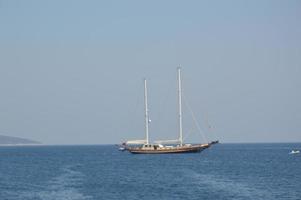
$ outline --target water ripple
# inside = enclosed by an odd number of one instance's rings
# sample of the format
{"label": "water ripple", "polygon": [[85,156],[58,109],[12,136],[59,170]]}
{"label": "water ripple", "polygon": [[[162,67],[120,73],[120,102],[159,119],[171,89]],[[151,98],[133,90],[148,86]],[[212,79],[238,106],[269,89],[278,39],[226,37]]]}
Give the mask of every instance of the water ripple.
{"label": "water ripple", "polygon": [[88,200],[93,198],[90,196],[84,195],[84,194],[80,192],[80,188],[82,187],[84,176],[81,172],[76,171],[72,169],[72,166],[64,166],[61,170],[61,174],[53,178],[46,183],[46,187],[42,190],[35,192],[28,192],[22,193],[19,195],[19,199],[25,199],[48,200]]}

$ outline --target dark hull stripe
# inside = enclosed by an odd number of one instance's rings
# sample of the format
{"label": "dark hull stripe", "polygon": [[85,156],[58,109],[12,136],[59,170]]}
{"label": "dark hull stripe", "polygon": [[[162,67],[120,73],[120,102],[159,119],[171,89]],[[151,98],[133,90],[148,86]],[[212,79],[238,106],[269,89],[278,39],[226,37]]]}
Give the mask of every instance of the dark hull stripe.
{"label": "dark hull stripe", "polygon": [[130,152],[134,154],[162,154],[179,153],[196,153],[201,151],[209,147],[210,146],[201,147],[197,146],[199,147],[193,147],[177,149],[173,149],[159,150],[151,150],[133,149],[126,149]]}

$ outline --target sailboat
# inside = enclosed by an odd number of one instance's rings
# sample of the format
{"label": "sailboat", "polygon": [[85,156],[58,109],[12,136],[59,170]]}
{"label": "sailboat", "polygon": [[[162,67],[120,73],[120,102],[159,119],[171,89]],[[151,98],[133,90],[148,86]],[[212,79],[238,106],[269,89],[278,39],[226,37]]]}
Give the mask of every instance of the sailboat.
{"label": "sailboat", "polygon": [[218,143],[218,141],[214,141],[209,143],[199,144],[188,144],[183,142],[182,114],[182,99],[181,76],[181,69],[182,68],[178,67],[178,104],[179,102],[178,112],[179,134],[179,138],[175,140],[171,140],[157,141],[153,143],[150,143],[149,138],[149,123],[150,121],[148,113],[147,89],[147,82],[144,78],[144,91],[145,125],[145,132],[146,138],[141,140],[132,140],[124,142],[122,145],[123,148],[131,153],[136,154],[155,154],[178,153],[187,153],[200,152],[205,149],[210,147],[212,145]]}

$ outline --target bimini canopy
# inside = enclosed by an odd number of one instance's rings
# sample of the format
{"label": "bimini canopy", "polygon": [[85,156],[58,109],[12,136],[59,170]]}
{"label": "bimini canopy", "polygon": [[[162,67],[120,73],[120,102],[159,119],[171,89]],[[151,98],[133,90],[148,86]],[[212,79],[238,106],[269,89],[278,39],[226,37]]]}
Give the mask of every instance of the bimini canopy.
{"label": "bimini canopy", "polygon": [[125,142],[127,144],[145,144],[148,142],[145,140],[130,140]]}
{"label": "bimini canopy", "polygon": [[174,140],[164,140],[156,141],[153,143],[160,144],[179,144],[180,142],[180,140],[178,139]]}

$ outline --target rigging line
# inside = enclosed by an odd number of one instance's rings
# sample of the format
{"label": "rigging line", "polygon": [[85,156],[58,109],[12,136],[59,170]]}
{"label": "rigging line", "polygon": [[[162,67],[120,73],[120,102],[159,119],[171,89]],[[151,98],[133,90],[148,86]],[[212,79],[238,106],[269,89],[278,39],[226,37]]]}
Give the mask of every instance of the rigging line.
{"label": "rigging line", "polygon": [[206,121],[205,119],[207,127],[209,132],[213,137],[215,139],[217,139],[217,137],[214,131],[213,132],[213,127],[209,122],[208,112],[206,112]]}
{"label": "rigging line", "polygon": [[[188,138],[189,138],[191,134],[195,131],[194,128],[195,130],[195,126],[193,126],[189,129],[190,130],[186,132],[185,130],[185,132],[189,134],[185,134],[183,140],[184,141]],[[197,129],[196,131],[198,131]]]}
{"label": "rigging line", "polygon": [[185,134],[184,138],[183,139],[184,142],[192,133],[193,131],[192,127],[188,132],[188,134]]}
{"label": "rigging line", "polygon": [[189,106],[187,101],[185,95],[183,95],[184,99],[184,102],[186,106],[191,113],[193,120],[198,130],[198,131],[202,137],[203,140],[208,143],[208,139],[206,137],[203,133],[203,132],[200,127],[198,122],[197,121],[193,111],[192,110],[190,106]]}

